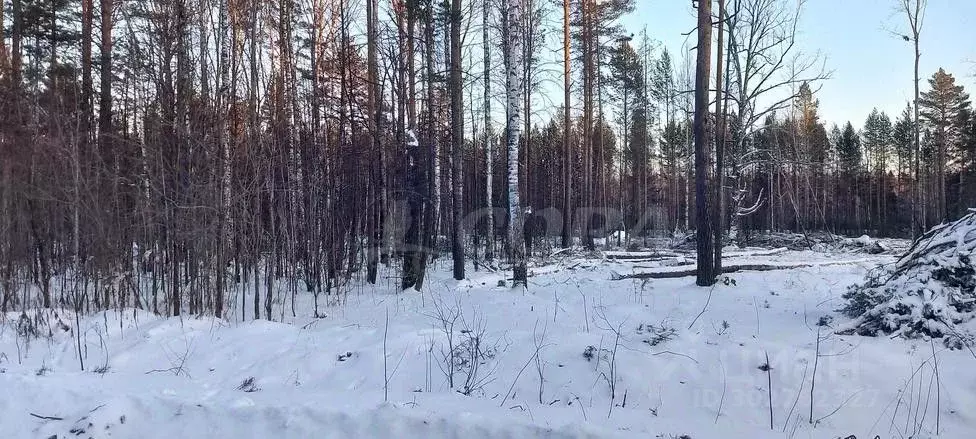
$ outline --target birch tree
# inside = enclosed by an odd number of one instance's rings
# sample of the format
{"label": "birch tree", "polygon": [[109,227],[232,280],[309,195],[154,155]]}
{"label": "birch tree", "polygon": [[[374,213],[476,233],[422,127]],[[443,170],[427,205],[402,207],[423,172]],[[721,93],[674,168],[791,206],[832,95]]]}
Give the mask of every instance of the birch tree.
{"label": "birch tree", "polygon": [[507,106],[506,143],[508,161],[508,237],[513,268],[513,287],[519,283],[527,287],[527,272],[523,232],[524,218],[519,199],[519,149],[521,125],[521,93],[523,89],[522,66],[523,61],[522,38],[522,4],[520,0],[503,0],[507,19],[505,46],[507,63],[506,68],[506,102]]}

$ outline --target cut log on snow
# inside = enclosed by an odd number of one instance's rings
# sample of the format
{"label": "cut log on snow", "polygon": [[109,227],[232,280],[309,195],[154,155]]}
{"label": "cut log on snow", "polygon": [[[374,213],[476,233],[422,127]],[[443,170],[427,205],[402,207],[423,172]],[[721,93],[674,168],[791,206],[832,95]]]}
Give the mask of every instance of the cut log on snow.
{"label": "cut log on snow", "polygon": [[[616,251],[604,251],[604,257],[609,260],[621,260],[637,262],[649,262],[658,261],[681,257],[689,257],[694,261],[694,255],[684,252],[662,251],[638,251],[634,252]],[[784,253],[790,250],[786,247],[781,247],[772,249],[756,248],[750,248],[739,250],[735,250],[724,252],[724,256],[730,258],[738,257],[761,256],[770,256]]]}
{"label": "cut log on snow", "polygon": [[786,247],[779,247],[781,248],[765,249],[749,249],[723,252],[723,257],[727,258],[755,256],[770,256],[785,253],[789,249]]}
{"label": "cut log on snow", "polygon": [[[678,256],[669,256],[665,257],[657,257],[634,259],[621,259],[623,260],[610,259],[608,260],[614,261],[618,261],[621,263],[632,263],[632,264],[653,262],[685,260],[689,258]],[[694,261],[693,257],[691,260]]]}
{"label": "cut log on snow", "polygon": [[911,338],[922,337],[944,338],[943,342],[952,349],[970,345],[972,337],[960,325],[976,318],[976,260],[972,257],[976,246],[976,212],[972,211],[957,221],[936,226],[916,240],[906,253],[891,267],[881,267],[869,273],[864,283],[851,286],[843,296],[848,302],[841,311],[855,320],[838,329],[838,333],[872,336],[892,334]]}
{"label": "cut log on snow", "polygon": [[682,256],[677,253],[665,251],[642,251],[636,252],[614,251],[604,251],[604,257],[608,259],[621,260],[658,260],[668,258],[672,258]]}
{"label": "cut log on snow", "polygon": [[639,265],[633,265],[633,269],[658,269],[670,267],[691,266],[696,264],[696,260],[690,260],[683,258],[672,258],[672,259],[661,261],[661,264],[655,266]]}
{"label": "cut log on snow", "polygon": [[[835,261],[804,263],[755,264],[732,264],[723,266],[722,273],[726,274],[747,271],[754,271],[759,272],[792,269],[856,264],[871,261],[862,259],[863,260]],[[612,273],[612,280],[639,279],[666,279],[693,276],[697,275],[697,269],[684,269],[682,270],[670,270],[639,272],[628,274]]]}

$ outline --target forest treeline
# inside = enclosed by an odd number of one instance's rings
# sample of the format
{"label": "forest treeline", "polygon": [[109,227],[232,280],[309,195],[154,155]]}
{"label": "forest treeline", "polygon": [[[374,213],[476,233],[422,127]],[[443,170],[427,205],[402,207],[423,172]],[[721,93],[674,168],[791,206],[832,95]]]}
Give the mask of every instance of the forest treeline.
{"label": "forest treeline", "polygon": [[[698,23],[715,49],[696,52],[718,59],[704,81],[690,50],[675,58],[654,39],[654,29],[624,30],[620,17],[651,5],[629,0],[81,0],[5,0],[0,11],[5,37],[0,39],[0,311],[60,306],[86,311],[137,306],[160,314],[205,313],[237,318],[273,318],[303,293],[336,301],[355,281],[380,282],[392,271],[397,288],[421,288],[431,258],[451,254],[455,278],[462,279],[466,268],[511,263],[515,281],[525,282],[525,246],[596,246],[600,239],[624,230],[630,239],[701,229],[700,210],[708,208],[718,243],[738,240],[752,231],[781,230],[908,236],[965,211],[976,197],[976,120],[967,95],[949,72],[935,72],[917,101],[893,117],[876,110],[861,125],[826,126],[815,93],[829,73],[820,57],[798,52],[795,33],[802,3],[784,0],[723,0]],[[710,182],[708,193],[696,190],[696,176]],[[695,142],[712,146],[696,160]],[[696,118],[696,99],[711,109]]]}

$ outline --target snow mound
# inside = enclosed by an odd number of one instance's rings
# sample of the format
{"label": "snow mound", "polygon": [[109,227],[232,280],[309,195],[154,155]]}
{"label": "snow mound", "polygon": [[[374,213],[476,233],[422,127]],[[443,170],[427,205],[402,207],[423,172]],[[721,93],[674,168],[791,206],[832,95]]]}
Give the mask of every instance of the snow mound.
{"label": "snow mound", "polygon": [[973,252],[976,247],[976,211],[971,211],[956,222],[938,225],[919,238],[893,266],[881,266],[869,273],[865,282],[851,286],[843,296],[848,302],[841,311],[855,319],[839,332],[871,336],[882,334],[894,334],[912,338],[926,336],[943,339],[948,347],[961,348],[970,338],[960,326],[976,317],[976,262],[973,258]]}

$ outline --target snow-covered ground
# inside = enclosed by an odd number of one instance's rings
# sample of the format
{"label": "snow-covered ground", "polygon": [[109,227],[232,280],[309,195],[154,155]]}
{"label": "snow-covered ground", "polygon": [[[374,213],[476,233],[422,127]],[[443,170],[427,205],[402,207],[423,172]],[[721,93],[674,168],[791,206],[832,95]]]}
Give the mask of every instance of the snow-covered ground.
{"label": "snow-covered ground", "polygon": [[506,273],[470,272],[467,281],[452,281],[446,261],[434,268],[424,292],[396,293],[393,271],[381,286],[352,288],[344,305],[325,308],[326,317],[312,318],[311,297],[299,297],[294,319],[286,303],[285,323],[188,317],[166,319],[130,309],[80,318],[83,372],[80,368],[74,314],[61,310],[47,314],[40,339],[17,336],[18,313],[9,313],[0,329],[0,437],[171,438],[505,438],[650,437],[732,438],[935,437],[976,438],[976,358],[968,351],[948,351],[937,342],[833,335],[833,329],[846,321],[835,310],[842,306],[841,294],[876,264],[893,262],[893,256],[783,251],[738,251],[726,263],[804,266],[774,271],[735,273],[714,288],[698,288],[691,277],[656,280],[614,280],[622,275],[678,268],[654,258],[609,259],[557,258],[533,268],[527,292],[498,286]]}

